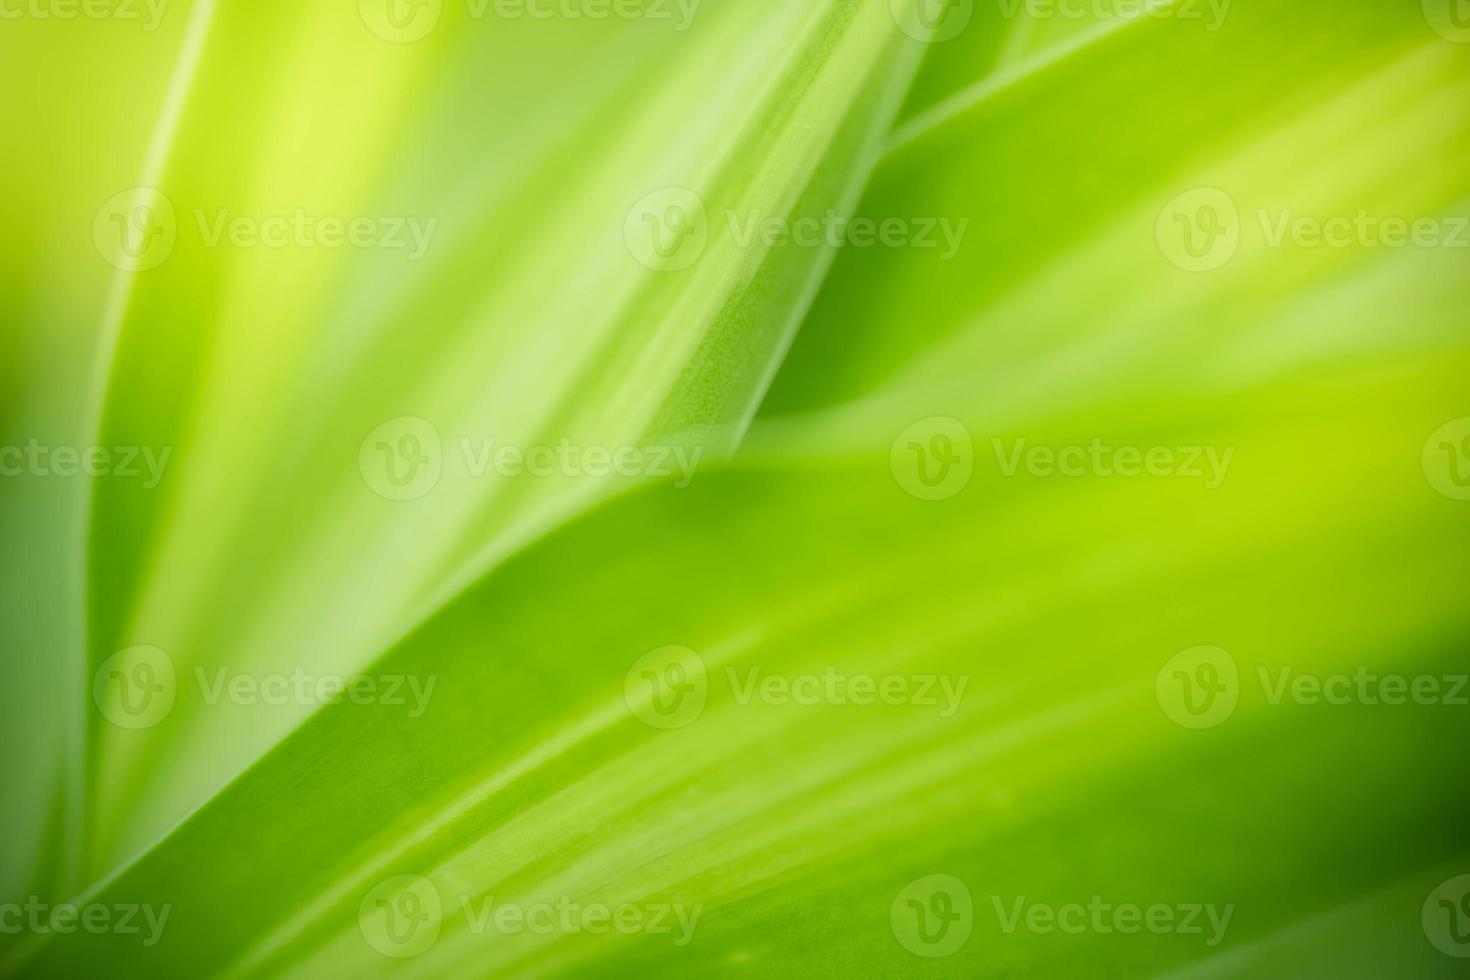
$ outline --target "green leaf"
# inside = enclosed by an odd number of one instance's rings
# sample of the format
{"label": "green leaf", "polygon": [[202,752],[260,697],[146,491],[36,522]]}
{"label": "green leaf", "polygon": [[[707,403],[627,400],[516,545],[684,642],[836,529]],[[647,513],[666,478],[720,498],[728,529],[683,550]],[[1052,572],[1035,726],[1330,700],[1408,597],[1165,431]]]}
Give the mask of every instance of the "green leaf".
{"label": "green leaf", "polygon": [[[0,76],[14,83],[56,60],[87,80],[115,71],[131,81],[82,105],[79,80],[11,112],[6,147],[55,146],[67,172],[25,159],[1,250],[29,275],[3,286],[0,443],[150,448],[157,479],[0,478],[8,678],[0,723],[18,764],[0,796],[0,975],[231,976],[1457,976],[1456,883],[1470,871],[1463,646],[1465,309],[1470,61],[1434,5],[1344,9],[1324,3],[998,4],[744,0],[586,18],[539,19],[472,4],[413,7],[414,40],[364,6],[195,1],[131,36],[116,23],[22,20],[0,35]],[[501,472],[494,450],[559,445],[657,452],[677,466],[624,477]],[[140,272],[89,233],[159,197],[116,193],[157,187],[173,210],[167,261]],[[263,218],[401,220],[405,247],[324,247],[320,225],[276,248],[248,240]],[[121,679],[166,694],[130,719],[103,696]],[[68,903],[112,918],[66,932],[29,912]],[[1385,219],[1402,220],[1406,241],[1384,244]],[[806,224],[819,240],[768,237]]]}

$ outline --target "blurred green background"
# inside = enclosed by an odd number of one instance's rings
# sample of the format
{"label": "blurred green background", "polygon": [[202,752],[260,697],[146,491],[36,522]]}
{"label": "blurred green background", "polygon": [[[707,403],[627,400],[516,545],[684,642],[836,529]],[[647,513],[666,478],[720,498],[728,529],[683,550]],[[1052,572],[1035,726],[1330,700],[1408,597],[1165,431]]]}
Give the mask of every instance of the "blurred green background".
{"label": "blurred green background", "polygon": [[[1463,976],[1470,952],[1468,545],[1470,541],[1470,12],[1460,0],[1341,5],[1287,0],[635,0],[0,0],[0,79],[5,85],[0,297],[0,727],[7,752],[0,803],[0,975],[1310,977]],[[492,926],[487,907],[636,909],[622,925]],[[319,679],[372,680],[359,697],[325,695]],[[1170,914],[1129,932],[1124,906]]]}

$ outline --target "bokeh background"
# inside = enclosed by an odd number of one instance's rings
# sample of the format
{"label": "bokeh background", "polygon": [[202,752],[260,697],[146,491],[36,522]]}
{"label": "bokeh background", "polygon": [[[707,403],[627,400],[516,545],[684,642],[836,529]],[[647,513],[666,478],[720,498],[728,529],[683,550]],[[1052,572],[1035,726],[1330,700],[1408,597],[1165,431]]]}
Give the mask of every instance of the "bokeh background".
{"label": "bokeh background", "polygon": [[[4,642],[0,975],[1462,977],[1470,951],[1467,546],[1470,541],[1470,14],[1461,0],[1014,3],[1009,0],[562,0],[18,1],[0,6],[6,192],[0,199],[0,635]],[[701,910],[687,943],[646,928],[483,929],[470,912],[486,899],[523,908],[554,902]],[[1226,928],[1047,928],[1045,915],[1006,927],[1019,906],[1229,907]],[[258,696],[266,680],[299,676],[415,681],[422,711],[384,697]],[[115,928],[62,930],[46,911],[67,905],[170,909],[157,943]],[[541,473],[486,462],[504,448],[570,447]],[[627,453],[628,473],[592,474],[588,448]],[[798,700],[782,682],[847,677]],[[861,704],[851,677],[897,693]],[[807,220],[819,241],[769,233]]]}

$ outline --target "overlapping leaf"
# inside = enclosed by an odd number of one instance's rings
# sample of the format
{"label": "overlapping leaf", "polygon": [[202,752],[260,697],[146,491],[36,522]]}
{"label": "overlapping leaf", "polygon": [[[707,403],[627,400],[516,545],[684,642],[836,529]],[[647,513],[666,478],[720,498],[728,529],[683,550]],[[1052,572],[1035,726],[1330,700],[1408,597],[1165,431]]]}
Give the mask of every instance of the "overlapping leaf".
{"label": "overlapping leaf", "polygon": [[[190,105],[197,120],[232,104],[248,114],[226,140],[185,114],[167,172],[178,201],[465,215],[437,259],[405,271],[383,260],[181,251],[133,290],[108,402],[104,439],[193,449],[153,497],[108,485],[93,509],[92,663],[127,642],[166,645],[181,668],[355,670],[436,680],[426,711],[347,703],[309,712],[184,705],[147,735],[101,729],[93,743],[92,868],[119,870],[85,892],[88,902],[169,904],[168,942],[86,935],[35,937],[11,950],[21,972],[56,976],[105,960],[118,975],[797,974],[1044,976],[1301,975],[1304,963],[1343,975],[1455,975],[1419,929],[1419,905],[1433,885],[1465,870],[1463,711],[1275,704],[1249,682],[1230,722],[1187,732],[1159,711],[1154,677],[1171,654],[1204,643],[1228,648],[1247,679],[1279,669],[1449,674],[1462,667],[1464,514],[1424,481],[1420,449],[1439,424],[1464,413],[1466,261],[1455,249],[1273,246],[1257,213],[1463,215],[1469,61],[1411,11],[1309,4],[1231,8],[1217,31],[1176,16],[1032,24],[984,11],[959,39],[924,50],[895,27],[886,4],[722,7],[685,39],[561,26],[552,40],[447,30],[415,53],[348,40],[337,19],[219,9],[243,47],[206,46]],[[356,469],[357,440],[387,417],[421,415],[451,438],[484,430],[515,440],[738,442],[779,361],[780,373],[732,464],[706,467],[690,487],[648,486],[615,501],[606,484],[454,481],[408,504],[374,499]],[[623,220],[641,192],[695,187],[708,210],[970,221],[960,251],[865,249],[748,251],[718,233],[691,268],[667,274],[629,262]],[[1235,910],[1223,944],[1192,937],[1007,933],[998,909],[1018,897],[1059,904],[1209,902]],[[1231,453],[1222,481],[1003,475],[1004,453],[1020,439],[1031,445],[1198,446]],[[700,912],[693,939],[484,932],[472,914],[486,902],[664,903]],[[737,696],[751,673],[963,678],[959,707],[767,704]],[[973,938],[951,959],[919,960],[894,940],[889,906],[908,882],[938,871],[963,878],[977,902]],[[904,494],[890,467],[895,436],[932,415],[961,420],[975,436],[974,477],[958,497],[931,503]],[[1202,187],[1225,191],[1243,218],[1236,256],[1207,273],[1178,269],[1157,226],[1175,198]],[[640,656],[671,645],[699,653],[710,700],[685,728],[644,725],[624,683]],[[433,944],[402,961],[382,956],[373,890],[403,874],[428,881],[443,903]],[[500,118],[469,129],[445,88],[456,71],[497,92],[514,83],[549,93],[534,111],[486,98]],[[278,51],[297,24],[311,70],[244,95],[236,68]],[[343,98],[342,77],[370,81],[366,106]],[[635,56],[666,70],[628,73]]]}

